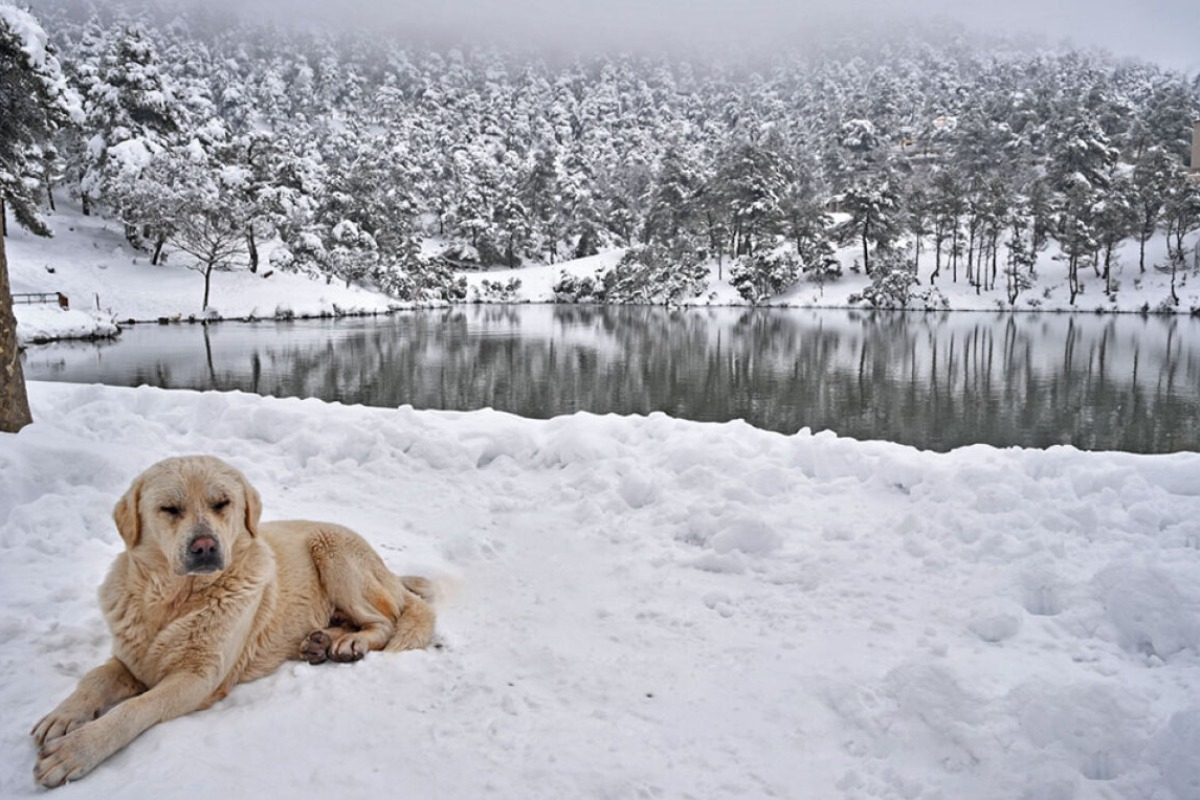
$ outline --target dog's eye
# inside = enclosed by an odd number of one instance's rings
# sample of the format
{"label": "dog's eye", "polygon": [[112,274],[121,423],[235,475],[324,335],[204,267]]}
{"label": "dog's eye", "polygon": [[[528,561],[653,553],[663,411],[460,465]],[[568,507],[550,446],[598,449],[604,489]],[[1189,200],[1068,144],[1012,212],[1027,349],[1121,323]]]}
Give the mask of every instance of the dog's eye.
{"label": "dog's eye", "polygon": [[173,518],[179,518],[182,514],[182,510],[179,506],[171,505],[166,505],[161,507],[160,506],[160,511]]}
{"label": "dog's eye", "polygon": [[220,513],[224,511],[230,504],[231,501],[228,499],[222,499],[212,504],[211,507],[215,512]]}

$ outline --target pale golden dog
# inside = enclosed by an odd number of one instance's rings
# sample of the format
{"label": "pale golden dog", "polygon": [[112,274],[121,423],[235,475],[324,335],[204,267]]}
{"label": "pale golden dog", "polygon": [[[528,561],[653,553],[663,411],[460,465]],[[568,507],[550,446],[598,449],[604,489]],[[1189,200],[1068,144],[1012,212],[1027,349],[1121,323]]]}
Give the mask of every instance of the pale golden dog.
{"label": "pale golden dog", "polygon": [[234,685],[267,675],[289,659],[354,661],[372,650],[400,650],[427,647],[434,632],[434,611],[425,601],[431,585],[422,578],[402,578],[392,574],[371,547],[353,531],[335,524],[299,521],[260,523],[261,497],[239,471],[215,457],[194,456],[163,460],[137,477],[114,509],[114,519],[127,549],[117,558],[100,590],[100,602],[113,639],[113,658],[83,677],[74,693],[35,726],[31,733],[40,747],[34,772],[38,782],[50,788],[79,778],[155,724],[210,706],[225,696]]}

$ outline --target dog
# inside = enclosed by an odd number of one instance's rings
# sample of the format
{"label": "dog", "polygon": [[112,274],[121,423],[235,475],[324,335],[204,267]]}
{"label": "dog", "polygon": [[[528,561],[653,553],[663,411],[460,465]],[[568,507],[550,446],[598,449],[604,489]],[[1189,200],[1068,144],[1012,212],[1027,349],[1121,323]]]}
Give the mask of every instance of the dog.
{"label": "dog", "polygon": [[80,778],[153,725],[207,707],[225,697],[234,685],[268,675],[288,660],[349,662],[361,659],[368,651],[425,648],[431,643],[435,621],[429,580],[394,575],[365,540],[346,527],[331,523],[302,521],[261,522],[261,497],[239,470],[211,456],[189,456],[162,460],[137,477],[115,507],[113,517],[126,549],[114,562],[100,590],[100,604],[114,643],[112,658],[84,676],[74,692],[30,732],[39,747],[34,773],[37,782],[49,788]]}

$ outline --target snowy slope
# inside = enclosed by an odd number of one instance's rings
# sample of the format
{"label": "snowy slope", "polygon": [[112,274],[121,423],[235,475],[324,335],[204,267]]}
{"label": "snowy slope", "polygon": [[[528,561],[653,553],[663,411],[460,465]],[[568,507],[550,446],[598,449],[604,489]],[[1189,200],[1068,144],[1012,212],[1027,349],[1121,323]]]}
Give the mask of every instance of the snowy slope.
{"label": "snowy slope", "polygon": [[[131,319],[142,321],[163,318],[203,318],[203,275],[186,267],[184,258],[169,259],[165,265],[152,266],[148,255],[134,251],[126,243],[118,223],[96,216],[82,216],[77,206],[65,202],[57,213],[46,216],[56,235],[49,239],[35,237],[10,221],[10,237],[5,241],[12,292],[60,292],[68,296],[71,310],[89,314],[99,319],[94,334],[103,335],[103,324]],[[273,272],[266,262],[269,245],[263,247],[263,265],[257,274],[245,270],[213,273],[209,312],[224,317],[272,317],[282,311],[305,317],[325,314],[383,312],[402,304],[377,293],[335,282],[330,284],[295,274]],[[55,325],[55,308],[36,309],[20,305],[15,308],[20,339],[28,342]],[[76,322],[63,315],[57,321],[66,332],[74,331]]]}
{"label": "snowy slope", "polygon": [[[87,314],[64,315],[52,307],[17,306],[18,332],[23,342],[110,334],[113,320],[156,320],[160,318],[202,318],[203,278],[178,259],[153,267],[146,255],[129,249],[116,222],[85,216],[68,203],[49,218],[57,236],[41,240],[11,224],[7,248],[13,292],[62,292],[70,298],[72,311]],[[264,266],[257,275],[246,271],[214,274],[209,314],[230,318],[271,318],[282,312],[308,317],[325,314],[382,312],[405,305],[373,291],[276,271]],[[1129,241],[1118,251],[1117,292],[1115,301],[1104,294],[1102,281],[1087,270],[1083,276],[1085,292],[1070,306],[1065,271],[1052,249],[1041,254],[1038,285],[1022,294],[1016,305],[1018,310],[1135,312],[1161,309],[1169,297],[1170,276],[1150,267],[1144,275],[1138,271],[1136,242]],[[474,298],[485,281],[504,284],[515,278],[522,282],[515,299],[524,302],[554,302],[553,287],[564,272],[581,278],[616,265],[623,251],[611,251],[587,258],[558,264],[464,273]],[[849,307],[849,297],[870,284],[866,276],[851,269],[858,252],[852,247],[838,252],[844,266],[844,277],[821,287],[803,280],[773,300],[770,305],[802,307]],[[954,310],[995,310],[1005,305],[1003,285],[993,292],[977,294],[961,274],[958,284],[951,281],[945,265],[937,286]],[[712,263],[708,292],[690,302],[700,305],[745,305],[729,281],[729,260],[723,266]],[[1200,307],[1200,273],[1178,275],[1179,313]],[[1166,263],[1166,242],[1161,236],[1148,243],[1147,264]],[[922,255],[922,290],[934,268],[932,253]],[[1189,252],[1200,244],[1199,233],[1192,235]],[[264,265],[270,246],[263,246]]]}
{"label": "snowy slope", "polygon": [[[952,281],[950,268],[943,255],[942,273],[934,284],[952,310],[983,311],[1010,310],[1033,311],[1118,312],[1166,311],[1189,313],[1200,305],[1200,233],[1188,238],[1187,253],[1194,253],[1195,267],[1177,273],[1178,306],[1170,303],[1170,274],[1154,266],[1168,264],[1166,240],[1161,236],[1148,242],[1145,274],[1139,270],[1137,241],[1129,240],[1118,248],[1114,261],[1115,297],[1106,296],[1104,280],[1091,269],[1081,271],[1083,292],[1072,306],[1065,268],[1054,245],[1039,254],[1036,285],[1020,294],[1014,307],[1007,303],[1003,273],[997,277],[997,289],[980,293],[966,281],[965,266],[960,263],[958,281]],[[618,261],[623,251],[613,251],[586,259],[555,265],[465,273],[469,285],[476,292],[484,280],[503,283],[516,277],[523,282],[517,298],[531,302],[554,302],[552,287],[564,272],[578,277],[595,275],[599,268],[607,269]],[[839,248],[837,255],[844,269],[841,278],[820,285],[803,278],[767,303],[772,306],[810,308],[864,307],[850,301],[851,295],[858,294],[870,285],[870,280],[862,271],[854,272],[855,259],[861,259],[861,252],[854,246]],[[687,302],[692,305],[748,305],[729,281],[731,262],[727,257],[722,264],[709,264],[708,292]],[[937,258],[924,247],[920,259],[920,291],[928,289]]]}
{"label": "snowy slope", "polygon": [[393,568],[436,575],[450,596],[440,607],[440,650],[370,657],[355,665],[293,666],[235,691],[216,707],[154,728],[83,781],[55,791],[58,798],[314,796],[443,798],[716,797],[1013,799],[1130,798],[1196,800],[1200,790],[1200,453],[1163,456],[968,448],[941,455],[803,431],[790,437],[730,424],[576,415],[540,422],[500,414],[371,409],[255,396],[33,383],[34,426],[0,438],[0,667],[0,797],[33,796],[31,728],[109,648],[93,592],[121,544],[108,515],[134,474],[161,457],[199,451],[223,456],[245,471],[263,493],[267,517],[337,517],[372,539]]}

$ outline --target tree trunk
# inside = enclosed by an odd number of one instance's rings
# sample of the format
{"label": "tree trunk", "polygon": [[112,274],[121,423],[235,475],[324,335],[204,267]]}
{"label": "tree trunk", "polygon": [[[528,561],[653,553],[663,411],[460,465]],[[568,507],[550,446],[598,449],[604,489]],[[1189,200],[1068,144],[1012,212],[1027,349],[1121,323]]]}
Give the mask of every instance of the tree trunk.
{"label": "tree trunk", "polygon": [[968,243],[966,267],[966,279],[969,285],[974,285],[976,281],[976,277],[974,273],[975,241],[977,225],[976,218],[973,217],[968,224],[968,230],[969,234]]}
{"label": "tree trunk", "polygon": [[870,217],[868,216],[864,221],[861,238],[863,251],[863,258],[864,272],[869,278],[871,275],[868,244],[870,227]]}
{"label": "tree trunk", "polygon": [[248,227],[246,233],[247,246],[250,265],[250,272],[256,274],[259,264],[259,255],[256,243],[255,235],[252,227]]}
{"label": "tree trunk", "polygon": [[950,255],[952,271],[952,281],[957,284],[958,270],[958,259],[961,253],[960,242],[960,232],[958,226],[957,217],[954,222],[954,227],[952,235],[951,248]]}
{"label": "tree trunk", "polygon": [[921,250],[921,236],[919,232],[915,232],[914,260],[913,263],[913,274],[917,279],[918,283],[920,282],[919,277],[919,262]]}
{"label": "tree trunk", "polygon": [[[16,339],[16,324],[12,306],[4,239],[0,237],[0,432],[14,433],[32,422],[21,362]],[[0,218],[4,215],[4,202],[0,197]]]}
{"label": "tree trunk", "polygon": [[166,241],[166,237],[160,235],[156,241],[151,261],[151,265],[156,266],[160,265],[162,254]]}
{"label": "tree trunk", "polygon": [[942,250],[945,238],[944,227],[940,220],[935,220],[934,236],[935,254],[935,268],[930,277],[930,282],[932,286],[940,274],[942,259]]}
{"label": "tree trunk", "polygon": [[203,272],[205,281],[204,293],[202,311],[207,311],[209,302],[210,292],[211,275],[213,271],[213,264],[208,264]]}
{"label": "tree trunk", "polygon": [[1111,299],[1114,287],[1112,277],[1112,255],[1116,242],[1110,239],[1105,245],[1104,254],[1104,261],[1103,276],[1105,283],[1105,292]]}

